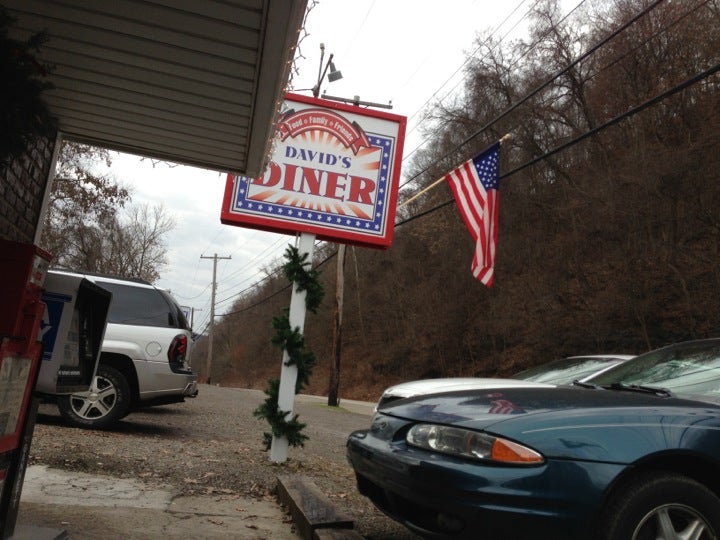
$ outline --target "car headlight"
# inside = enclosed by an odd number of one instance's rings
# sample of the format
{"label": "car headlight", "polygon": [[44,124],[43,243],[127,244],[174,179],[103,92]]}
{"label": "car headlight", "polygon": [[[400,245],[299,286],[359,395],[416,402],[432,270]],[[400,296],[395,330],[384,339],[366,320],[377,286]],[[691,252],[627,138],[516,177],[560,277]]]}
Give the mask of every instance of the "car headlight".
{"label": "car headlight", "polygon": [[408,444],[424,449],[457,456],[479,460],[505,464],[524,465],[536,465],[544,462],[543,456],[536,451],[509,440],[461,428],[430,424],[417,424],[408,431],[406,438]]}

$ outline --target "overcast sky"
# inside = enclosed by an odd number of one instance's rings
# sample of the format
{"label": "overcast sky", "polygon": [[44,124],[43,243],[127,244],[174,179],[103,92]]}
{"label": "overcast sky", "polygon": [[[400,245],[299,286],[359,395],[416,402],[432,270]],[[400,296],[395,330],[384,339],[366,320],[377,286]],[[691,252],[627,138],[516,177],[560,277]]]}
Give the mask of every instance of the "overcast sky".
{"label": "overcast sky", "polygon": [[[318,77],[320,62],[320,42],[325,44],[325,62],[334,53],[334,65],[343,75],[343,79],[321,85],[328,95],[384,104],[392,103],[391,113],[408,117],[404,159],[423,142],[418,127],[424,107],[460,90],[465,60],[473,51],[476,32],[490,28],[498,39],[510,32],[516,37],[524,32],[523,18],[534,1],[456,0],[440,3],[435,0],[320,0],[309,13],[296,64],[299,70],[292,80],[293,91],[310,96]],[[194,329],[202,331],[209,320],[213,260],[200,257],[232,257],[217,261],[216,315],[231,309],[232,299],[264,276],[261,270],[281,258],[286,246],[295,241],[292,236],[263,232],[221,224],[219,218],[226,174],[184,166],[150,162],[131,155],[121,154],[114,158],[112,172],[119,181],[132,187],[134,203],[163,204],[176,221],[176,228],[167,236],[169,265],[163,270],[159,285],[169,289],[182,305],[194,308]]]}

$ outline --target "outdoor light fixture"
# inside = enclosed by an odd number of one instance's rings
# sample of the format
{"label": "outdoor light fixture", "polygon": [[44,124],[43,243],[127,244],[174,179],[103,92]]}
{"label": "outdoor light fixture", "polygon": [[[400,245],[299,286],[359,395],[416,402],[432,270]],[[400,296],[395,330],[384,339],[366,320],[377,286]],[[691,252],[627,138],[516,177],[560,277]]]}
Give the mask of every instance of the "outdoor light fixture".
{"label": "outdoor light fixture", "polygon": [[332,61],[334,55],[330,54],[327,62],[323,70],[323,64],[325,48],[323,43],[320,44],[321,53],[319,70],[317,84],[312,88],[313,96],[317,98],[319,95],[322,82],[329,68],[330,72],[328,75],[328,81],[333,82],[342,78],[342,73],[337,69]]}
{"label": "outdoor light fixture", "polygon": [[342,74],[341,71],[337,70],[333,62],[329,62],[329,67],[330,71],[328,75],[328,80],[329,82],[333,82],[342,78]]}

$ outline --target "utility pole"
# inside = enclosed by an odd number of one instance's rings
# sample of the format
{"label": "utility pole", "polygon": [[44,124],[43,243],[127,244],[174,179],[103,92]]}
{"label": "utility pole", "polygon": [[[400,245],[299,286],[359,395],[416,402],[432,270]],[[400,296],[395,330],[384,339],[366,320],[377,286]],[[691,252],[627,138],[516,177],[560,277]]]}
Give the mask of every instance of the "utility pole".
{"label": "utility pole", "polygon": [[330,380],[328,391],[328,406],[339,406],[339,393],[342,335],[342,323],[344,292],[344,273],[346,244],[340,244],[338,249],[336,279],[336,285],[334,311],[333,339]]}
{"label": "utility pole", "polygon": [[207,373],[207,384],[211,384],[211,374],[212,356],[214,327],[216,287],[216,272],[218,259],[231,259],[231,256],[223,257],[219,257],[216,252],[212,257],[201,255],[200,259],[213,259],[213,274],[211,298],[210,311],[209,336],[206,367]]}

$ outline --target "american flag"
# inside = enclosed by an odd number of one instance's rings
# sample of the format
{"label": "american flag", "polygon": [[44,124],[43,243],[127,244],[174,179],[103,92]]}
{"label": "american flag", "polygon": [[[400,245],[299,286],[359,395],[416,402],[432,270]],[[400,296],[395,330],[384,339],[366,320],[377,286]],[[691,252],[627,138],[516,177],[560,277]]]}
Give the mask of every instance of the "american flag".
{"label": "american flag", "polygon": [[500,143],[498,142],[480,154],[462,164],[445,176],[451,187],[459,209],[468,229],[476,243],[476,248],[472,263],[472,272],[475,277],[488,287],[493,284],[496,246],[498,235],[499,173]]}

